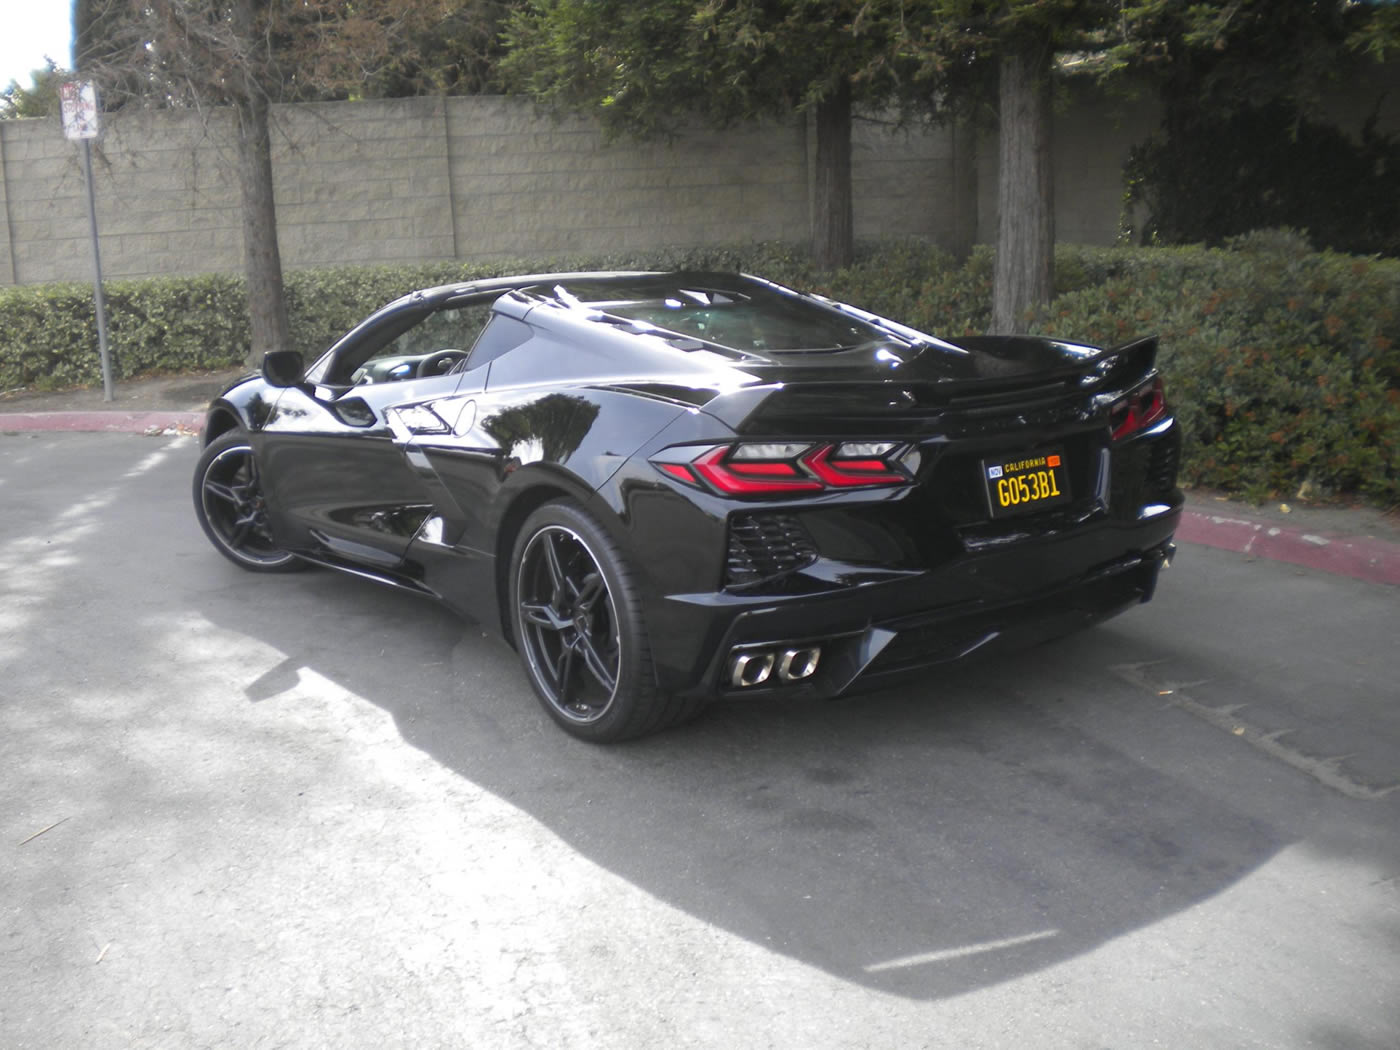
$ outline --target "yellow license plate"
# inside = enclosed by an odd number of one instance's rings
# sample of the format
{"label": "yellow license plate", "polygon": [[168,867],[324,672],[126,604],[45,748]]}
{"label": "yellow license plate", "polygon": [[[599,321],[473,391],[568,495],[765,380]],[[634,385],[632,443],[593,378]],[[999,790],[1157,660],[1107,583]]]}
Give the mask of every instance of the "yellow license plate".
{"label": "yellow license plate", "polygon": [[1061,449],[982,460],[983,473],[991,516],[996,519],[1029,512],[1069,502],[1070,496],[1066,459]]}

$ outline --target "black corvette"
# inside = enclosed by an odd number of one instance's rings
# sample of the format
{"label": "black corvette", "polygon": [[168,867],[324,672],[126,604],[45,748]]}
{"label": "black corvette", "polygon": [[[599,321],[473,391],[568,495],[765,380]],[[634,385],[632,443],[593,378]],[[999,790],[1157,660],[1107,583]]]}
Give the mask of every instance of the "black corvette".
{"label": "black corvette", "polygon": [[501,633],[515,648],[547,712],[571,734],[611,742],[661,729],[717,696],[805,695],[824,698],[886,684],[948,661],[1058,636],[1150,599],[1180,515],[1179,430],[1164,401],[1153,338],[1104,349],[1033,337],[979,337],[945,341],[845,305],[746,276],[709,273],[577,273],[496,279],[414,292],[374,313],[306,369],[297,353],[268,354],[261,373],[234,384],[210,406],[193,490],[196,512],[214,547],[244,569],[280,572],[318,563],[431,597]]}

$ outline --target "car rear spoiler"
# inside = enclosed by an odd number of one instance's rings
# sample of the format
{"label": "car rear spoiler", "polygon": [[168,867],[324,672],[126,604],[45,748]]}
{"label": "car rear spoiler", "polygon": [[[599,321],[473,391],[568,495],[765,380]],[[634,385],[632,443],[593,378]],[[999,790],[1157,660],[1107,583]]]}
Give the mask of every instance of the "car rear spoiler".
{"label": "car rear spoiler", "polygon": [[[917,427],[917,420],[928,420],[950,411],[979,413],[1006,410],[1012,406],[1029,410],[1090,393],[1130,387],[1151,373],[1155,366],[1158,336],[1139,337],[1103,350],[1083,345],[1083,354],[1071,357],[1073,344],[1059,344],[1067,356],[1060,364],[999,375],[961,376],[911,375],[900,380],[838,377],[830,374],[751,386],[721,394],[705,404],[705,411],[740,432],[772,426],[792,426],[800,419],[822,420],[835,427],[883,429],[898,420]],[[1004,342],[1007,337],[974,337],[962,341],[962,348],[976,355],[978,343]],[[1052,341],[1038,341],[1047,349]]]}

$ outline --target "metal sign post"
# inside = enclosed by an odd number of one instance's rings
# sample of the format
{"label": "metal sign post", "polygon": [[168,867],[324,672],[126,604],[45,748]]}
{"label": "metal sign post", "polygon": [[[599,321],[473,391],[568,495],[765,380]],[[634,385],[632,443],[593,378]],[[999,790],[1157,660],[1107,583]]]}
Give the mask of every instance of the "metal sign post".
{"label": "metal sign post", "polygon": [[99,123],[96,90],[91,81],[64,82],[60,87],[61,114],[64,134],[68,140],[81,142],[94,270],[94,294],[105,402],[114,400],[107,332],[105,302],[104,298],[91,157],[91,141],[99,134]]}

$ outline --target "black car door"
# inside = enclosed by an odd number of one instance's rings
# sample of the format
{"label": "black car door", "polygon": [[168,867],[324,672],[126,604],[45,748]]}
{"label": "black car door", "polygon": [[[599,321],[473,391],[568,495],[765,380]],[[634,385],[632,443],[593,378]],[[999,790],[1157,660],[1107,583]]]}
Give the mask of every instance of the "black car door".
{"label": "black car door", "polygon": [[413,460],[422,456],[409,447],[424,412],[455,416],[471,398],[456,396],[480,389],[484,370],[463,370],[468,351],[481,324],[482,310],[439,310],[413,329],[367,351],[363,346],[341,372],[350,383],[284,389],[257,440],[272,531],[280,547],[309,555],[391,572],[402,564],[404,553],[423,522],[436,511],[442,494]]}

